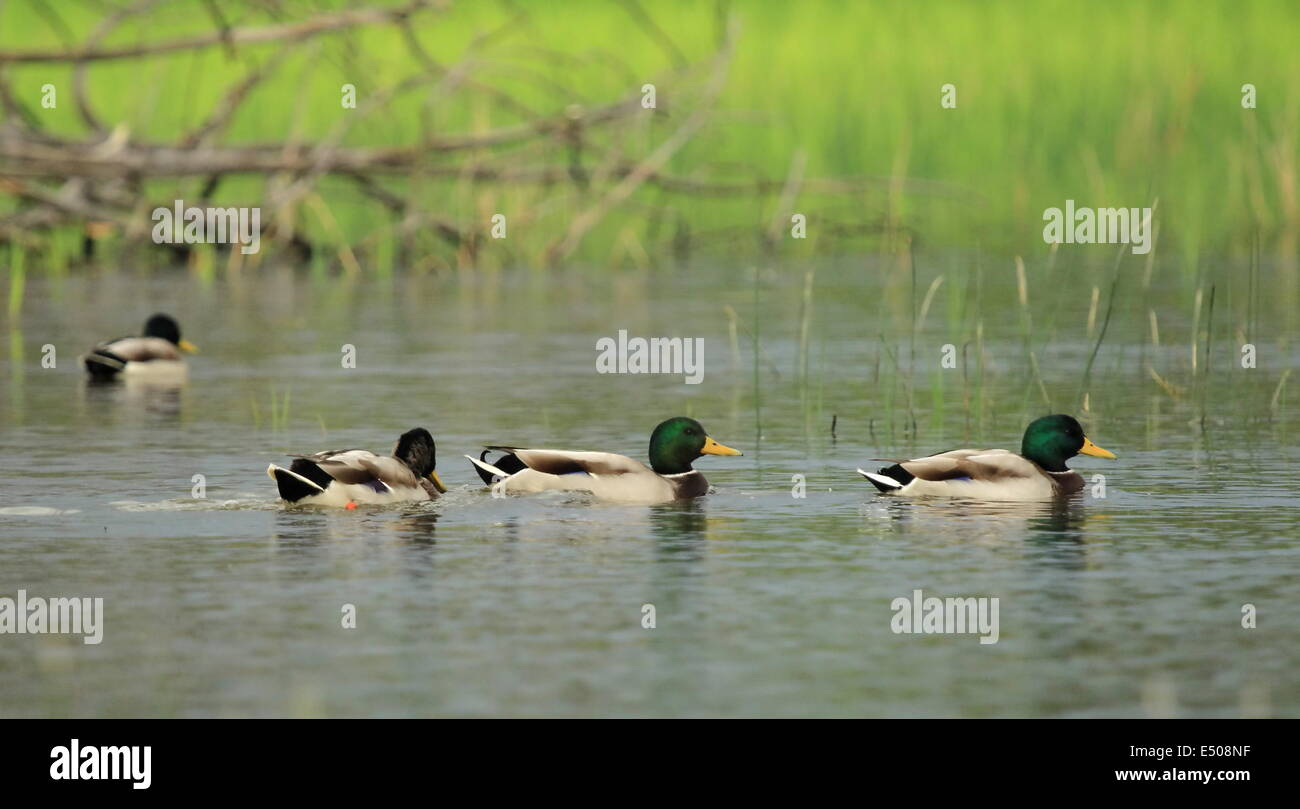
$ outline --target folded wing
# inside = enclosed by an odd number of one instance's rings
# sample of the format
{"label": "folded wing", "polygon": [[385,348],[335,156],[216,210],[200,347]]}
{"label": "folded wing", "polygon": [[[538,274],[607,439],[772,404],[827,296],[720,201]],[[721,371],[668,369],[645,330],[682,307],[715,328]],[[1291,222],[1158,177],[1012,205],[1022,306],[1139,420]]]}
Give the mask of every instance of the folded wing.
{"label": "folded wing", "polygon": [[611,476],[629,474],[644,474],[651,471],[643,464],[628,457],[612,453],[535,449],[519,449],[492,447],[510,453],[530,469],[547,474],[558,475],[581,473],[600,476]]}
{"label": "folded wing", "polygon": [[381,485],[388,487],[420,487],[420,482],[410,468],[396,458],[376,455],[370,451],[353,449],[323,452],[308,456],[297,456],[291,470],[313,479],[318,479],[301,467],[309,464],[334,481],[349,485],[368,485],[377,489]]}
{"label": "folded wing", "polygon": [[146,362],[156,360],[181,360],[183,356],[179,348],[168,340],[156,337],[127,337],[97,346],[95,353],[107,353],[126,362]]}
{"label": "folded wing", "polygon": [[1038,476],[1042,472],[1035,464],[1021,456],[1006,450],[983,450],[965,449],[951,451],[928,457],[903,461],[899,465],[914,477],[930,481],[965,479],[984,481],[1007,481]]}

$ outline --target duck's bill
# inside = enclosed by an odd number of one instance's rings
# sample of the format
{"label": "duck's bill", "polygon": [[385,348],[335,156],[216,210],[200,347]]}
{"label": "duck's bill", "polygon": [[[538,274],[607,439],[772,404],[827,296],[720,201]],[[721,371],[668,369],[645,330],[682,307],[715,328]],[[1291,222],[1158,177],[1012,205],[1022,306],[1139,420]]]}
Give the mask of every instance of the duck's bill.
{"label": "duck's bill", "polygon": [[1094,444],[1085,435],[1083,447],[1079,450],[1080,454],[1103,458],[1113,459],[1117,458],[1113,453]]}
{"label": "duck's bill", "polygon": [[741,451],[725,446],[706,436],[705,444],[700,453],[705,454],[727,456],[740,456],[744,454]]}
{"label": "duck's bill", "polygon": [[199,353],[199,348],[194,344],[187,340],[182,338],[177,345],[183,351],[189,353]]}
{"label": "duck's bill", "polygon": [[428,479],[432,482],[439,493],[444,493],[449,491],[436,472],[431,470],[428,475]]}

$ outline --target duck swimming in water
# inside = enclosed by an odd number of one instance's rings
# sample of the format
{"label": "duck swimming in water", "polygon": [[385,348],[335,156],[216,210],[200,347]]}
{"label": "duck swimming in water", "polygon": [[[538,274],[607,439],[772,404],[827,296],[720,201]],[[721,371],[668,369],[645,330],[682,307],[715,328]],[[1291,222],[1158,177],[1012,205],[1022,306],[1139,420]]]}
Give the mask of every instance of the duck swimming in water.
{"label": "duck swimming in water", "polygon": [[1020,454],[1003,449],[959,449],[911,460],[901,460],[874,473],[858,469],[881,493],[904,495],[932,495],[987,500],[1036,500],[1071,494],[1083,489],[1083,477],[1067,467],[1065,461],[1079,454],[1114,459],[1114,454],[1092,443],[1085,435],[1078,421],[1069,415],[1058,414],[1038,418],[1025,429]]}
{"label": "duck swimming in water", "polygon": [[701,496],[708,492],[709,485],[703,474],[691,467],[693,462],[704,455],[740,456],[741,452],[720,444],[710,437],[698,421],[687,417],[676,417],[663,422],[654,429],[649,444],[649,467],[629,457],[613,453],[503,447],[487,447],[505,453],[489,464],[485,450],[478,459],[467,456],[485,483],[508,493],[555,491],[583,491],[605,500],[634,503],[658,503]]}
{"label": "duck swimming in water", "polygon": [[183,338],[176,320],[168,315],[160,313],[150,317],[146,322],[141,336],[121,338],[99,344],[80,358],[83,366],[93,379],[105,381],[117,378],[120,373],[130,376],[143,375],[162,375],[183,376],[187,370],[183,353],[197,353],[197,347]]}
{"label": "duck swimming in water", "polygon": [[448,490],[436,473],[436,446],[430,433],[423,428],[416,428],[402,434],[390,456],[381,456],[369,451],[357,449],[324,451],[310,455],[297,456],[287,469],[273,464],[268,466],[267,473],[276,482],[281,499],[290,503],[345,507],[356,504],[382,504],[433,499]]}

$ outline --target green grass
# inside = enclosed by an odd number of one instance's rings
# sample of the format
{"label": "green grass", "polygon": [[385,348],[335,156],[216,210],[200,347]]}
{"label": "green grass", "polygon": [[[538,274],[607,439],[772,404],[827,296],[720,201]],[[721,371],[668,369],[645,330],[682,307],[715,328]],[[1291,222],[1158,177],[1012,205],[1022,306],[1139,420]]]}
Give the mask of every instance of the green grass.
{"label": "green grass", "polygon": [[[861,195],[797,195],[794,208],[810,217],[807,242],[781,241],[777,248],[789,257],[898,246],[890,237],[832,233],[838,225],[902,228],[926,246],[977,246],[1000,254],[1044,254],[1041,211],[1071,198],[1090,206],[1147,206],[1158,197],[1161,246],[1189,258],[1190,274],[1199,254],[1247,250],[1256,232],[1267,249],[1294,255],[1300,212],[1300,6],[1289,2],[1108,3],[826,2],[737,2],[730,5],[741,26],[738,49],[718,108],[707,129],[668,163],[670,172],[697,177],[785,177],[798,150],[807,154],[806,177],[876,178]],[[498,28],[520,7],[529,15],[486,50],[476,78],[549,115],[571,104],[601,105],[657,80],[663,114],[621,139],[630,159],[642,158],[682,123],[701,83],[668,81],[675,56],[617,3],[464,3],[421,19],[419,41],[445,65],[462,56],[475,35]],[[360,103],[418,68],[393,27],[375,26],[308,44],[288,58],[276,79],[256,89],[229,131],[229,143],[323,138],[351,112],[339,107],[341,83],[357,85]],[[153,59],[96,64],[89,71],[89,98],[107,124],[125,123],[135,136],[171,142],[198,124],[229,85],[280,46],[242,47],[234,60],[220,48]],[[692,234],[692,252],[760,252],[759,233],[774,214],[776,196],[693,197],[643,187],[592,231],[575,260],[594,265],[632,265],[640,254],[665,262],[685,227]],[[591,199],[570,189],[400,180],[392,188],[459,222],[479,226],[499,210],[512,222],[508,240],[487,243],[475,262],[492,267],[534,263]],[[405,259],[393,248],[388,215],[341,180],[322,184],[324,207],[336,224],[305,205],[296,218],[333,265],[346,266],[349,245],[365,268],[402,261],[434,269],[464,261],[432,234],[420,234]],[[463,88],[432,98],[426,90],[403,95],[383,114],[361,121],[343,140],[348,145],[408,144],[420,137],[423,118],[435,133],[477,131],[518,121],[516,115]],[[83,41],[98,19],[91,6],[14,1],[0,6],[0,50],[62,46],[61,29]],[[83,134],[66,67],[7,66],[12,84],[52,131]],[[690,61],[704,61],[719,35],[714,6],[669,0],[644,5]],[[105,42],[122,44],[211,28],[202,3],[172,2],[121,28]],[[239,205],[260,196],[260,178],[223,183],[214,202]],[[158,199],[197,198],[200,181],[151,187]],[[264,24],[268,19],[239,3],[221,4],[232,24]],[[40,109],[39,88],[48,81],[60,90],[57,109]],[[295,18],[333,3],[280,3]],[[940,109],[940,86],[957,86],[958,108]],[[1258,87],[1258,109],[1241,108],[1241,84]],[[562,165],[566,152],[554,146],[528,159]]]}
{"label": "green grass", "polygon": [[8,279],[9,283],[8,302],[8,314],[9,320],[12,324],[20,314],[24,298],[25,282],[25,250],[19,245],[10,245],[9,254]]}

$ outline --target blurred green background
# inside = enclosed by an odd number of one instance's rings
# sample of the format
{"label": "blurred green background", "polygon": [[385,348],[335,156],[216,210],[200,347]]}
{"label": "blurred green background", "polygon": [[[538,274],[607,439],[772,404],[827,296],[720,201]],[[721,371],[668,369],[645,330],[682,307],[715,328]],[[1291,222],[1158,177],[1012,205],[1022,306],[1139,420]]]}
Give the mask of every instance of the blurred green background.
{"label": "blurred green background", "polygon": [[[355,84],[359,106],[424,68],[397,26],[379,24],[328,34],[288,49],[279,43],[207,48],[148,58],[92,63],[87,71],[88,99],[106,126],[125,124],[130,138],[173,143],[200,125],[225,93],[254,67],[284,53],[273,75],[250,92],[221,143],[320,142],[352,115],[341,144],[360,147],[419,143],[422,137],[478,133],[528,120],[561,118],[573,103],[592,108],[638,94],[643,83],[656,83],[659,109],[614,128],[591,130],[590,186],[477,181],[453,170],[482,165],[566,168],[572,155],[562,139],[428,156],[428,166],[452,175],[382,177],[390,192],[462,228],[485,229],[493,212],[507,215],[510,238],[467,259],[426,228],[411,236],[408,264],[539,264],[551,244],[614,183],[600,184],[601,153],[637,162],[666,140],[703,104],[710,61],[731,19],[736,33],[734,60],[707,123],[663,168],[675,177],[737,184],[725,193],[689,193],[648,183],[603,215],[573,256],[579,263],[607,266],[661,262],[688,253],[742,255],[776,248],[792,256],[842,254],[907,243],[988,249],[1004,255],[1044,253],[1042,211],[1070,199],[1092,207],[1158,205],[1161,244],[1194,262],[1198,253],[1246,252],[1256,238],[1283,257],[1294,257],[1300,220],[1300,48],[1300,5],[1293,2],[758,2],[454,2],[412,18],[423,50],[450,71],[465,60],[467,79],[414,87],[377,110],[343,110],[340,85]],[[354,247],[363,267],[394,262],[393,215],[341,177],[320,183],[322,201],[294,212],[294,222],[313,244]],[[0,52],[76,49],[118,3],[13,0],[0,4]],[[89,138],[70,91],[70,64],[2,64],[14,92],[51,133]],[[162,2],[120,24],[99,45],[130,45],[214,30],[213,6],[200,2]],[[221,19],[231,27],[277,24],[371,3],[294,2],[219,3]],[[808,216],[808,239],[766,244],[762,234],[790,232],[779,191],[797,173],[789,208]],[[230,205],[257,203],[265,177],[224,181],[211,200]],[[196,199],[205,181],[150,180],[152,199]],[[814,179],[860,181],[850,193],[822,193]],[[60,89],[57,109],[40,108],[40,87],[48,82]],[[956,86],[957,108],[941,108],[941,85]],[[1242,108],[1242,85],[1257,87],[1257,109]],[[746,189],[757,177],[772,181],[764,194]],[[80,237],[54,242],[74,254]],[[0,212],[17,203],[0,194]]]}

